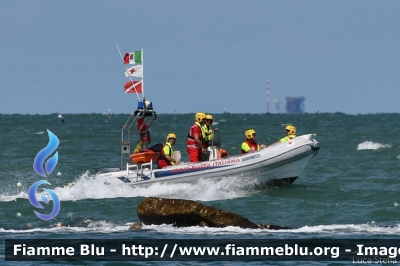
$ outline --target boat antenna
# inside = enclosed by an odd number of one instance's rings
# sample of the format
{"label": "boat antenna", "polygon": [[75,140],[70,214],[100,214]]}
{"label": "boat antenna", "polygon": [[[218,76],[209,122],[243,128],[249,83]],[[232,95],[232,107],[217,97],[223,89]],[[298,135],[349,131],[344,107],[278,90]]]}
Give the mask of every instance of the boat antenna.
{"label": "boat antenna", "polygon": [[[119,48],[117,44],[117,48],[121,58],[122,62],[124,63],[124,60]],[[128,72],[127,65],[124,64],[125,68],[126,72]],[[138,101],[140,101],[140,97],[139,97],[138,93],[134,93],[137,95],[138,99]],[[132,83],[133,85],[133,81],[131,77],[131,76],[129,76],[130,80]],[[143,90],[143,81],[142,82],[142,92]],[[135,86],[133,89],[136,91],[136,90]],[[142,57],[143,59],[143,54]],[[141,78],[143,79],[143,77]]]}

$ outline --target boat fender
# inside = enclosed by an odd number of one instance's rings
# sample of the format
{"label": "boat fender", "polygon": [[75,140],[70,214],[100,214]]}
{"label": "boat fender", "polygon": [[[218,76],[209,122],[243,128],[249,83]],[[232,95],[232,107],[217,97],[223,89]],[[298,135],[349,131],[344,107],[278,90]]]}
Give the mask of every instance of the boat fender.
{"label": "boat fender", "polygon": [[225,158],[229,156],[229,154],[226,150],[222,149],[219,149],[218,152],[217,157],[218,159],[223,158]]}

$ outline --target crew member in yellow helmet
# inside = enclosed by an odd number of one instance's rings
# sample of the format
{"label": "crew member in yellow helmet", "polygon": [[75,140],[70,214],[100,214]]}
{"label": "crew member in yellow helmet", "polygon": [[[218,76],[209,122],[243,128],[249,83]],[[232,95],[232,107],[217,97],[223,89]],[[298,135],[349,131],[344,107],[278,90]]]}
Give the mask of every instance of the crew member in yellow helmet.
{"label": "crew member in yellow helmet", "polygon": [[167,166],[172,165],[179,164],[179,162],[176,162],[174,158],[174,152],[173,147],[176,141],[176,135],[173,133],[169,133],[166,139],[166,143],[163,148],[161,152],[161,154],[157,162],[157,165],[160,169]]}
{"label": "crew member in yellow helmet", "polygon": [[292,139],[296,138],[296,127],[295,127],[292,125],[288,125],[285,127],[286,135],[286,136],[282,138],[278,141],[272,144],[272,145],[274,144],[286,142],[291,140]]}
{"label": "crew member in yellow helmet", "polygon": [[218,127],[213,130],[212,131],[211,126],[213,122],[213,116],[210,114],[206,114],[204,120],[204,124],[202,127],[202,131],[204,142],[204,146],[207,148],[209,146],[211,141],[213,137],[213,132],[218,131]]}
{"label": "crew member in yellow helmet", "polygon": [[241,148],[241,154],[244,154],[257,151],[264,148],[267,148],[267,146],[263,144],[259,145],[256,141],[256,131],[253,129],[248,129],[245,133],[246,140],[242,143]]}
{"label": "crew member in yellow helmet", "polygon": [[195,122],[191,127],[188,133],[187,142],[187,150],[189,157],[190,162],[200,162],[201,160],[201,155],[203,154],[207,154],[206,148],[203,144],[204,140],[202,130],[203,122],[204,124],[205,113],[201,112],[199,112],[195,114]]}

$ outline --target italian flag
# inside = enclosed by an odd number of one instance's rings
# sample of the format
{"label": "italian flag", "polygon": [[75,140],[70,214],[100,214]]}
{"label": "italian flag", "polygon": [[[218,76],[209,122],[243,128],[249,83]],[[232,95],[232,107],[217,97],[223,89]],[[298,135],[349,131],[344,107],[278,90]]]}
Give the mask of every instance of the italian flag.
{"label": "italian flag", "polygon": [[124,57],[124,64],[141,64],[142,62],[142,52],[140,51],[135,51],[137,52],[130,53],[126,53]]}

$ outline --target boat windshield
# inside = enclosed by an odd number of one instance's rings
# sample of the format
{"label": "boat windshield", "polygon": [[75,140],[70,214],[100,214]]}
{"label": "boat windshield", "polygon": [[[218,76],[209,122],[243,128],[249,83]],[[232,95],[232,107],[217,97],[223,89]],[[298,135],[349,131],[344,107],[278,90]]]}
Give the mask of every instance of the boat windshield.
{"label": "boat windshield", "polygon": [[223,146],[221,144],[220,135],[220,131],[218,130],[219,131],[214,131],[213,136],[211,139],[211,141],[210,146],[214,146],[219,147]]}

